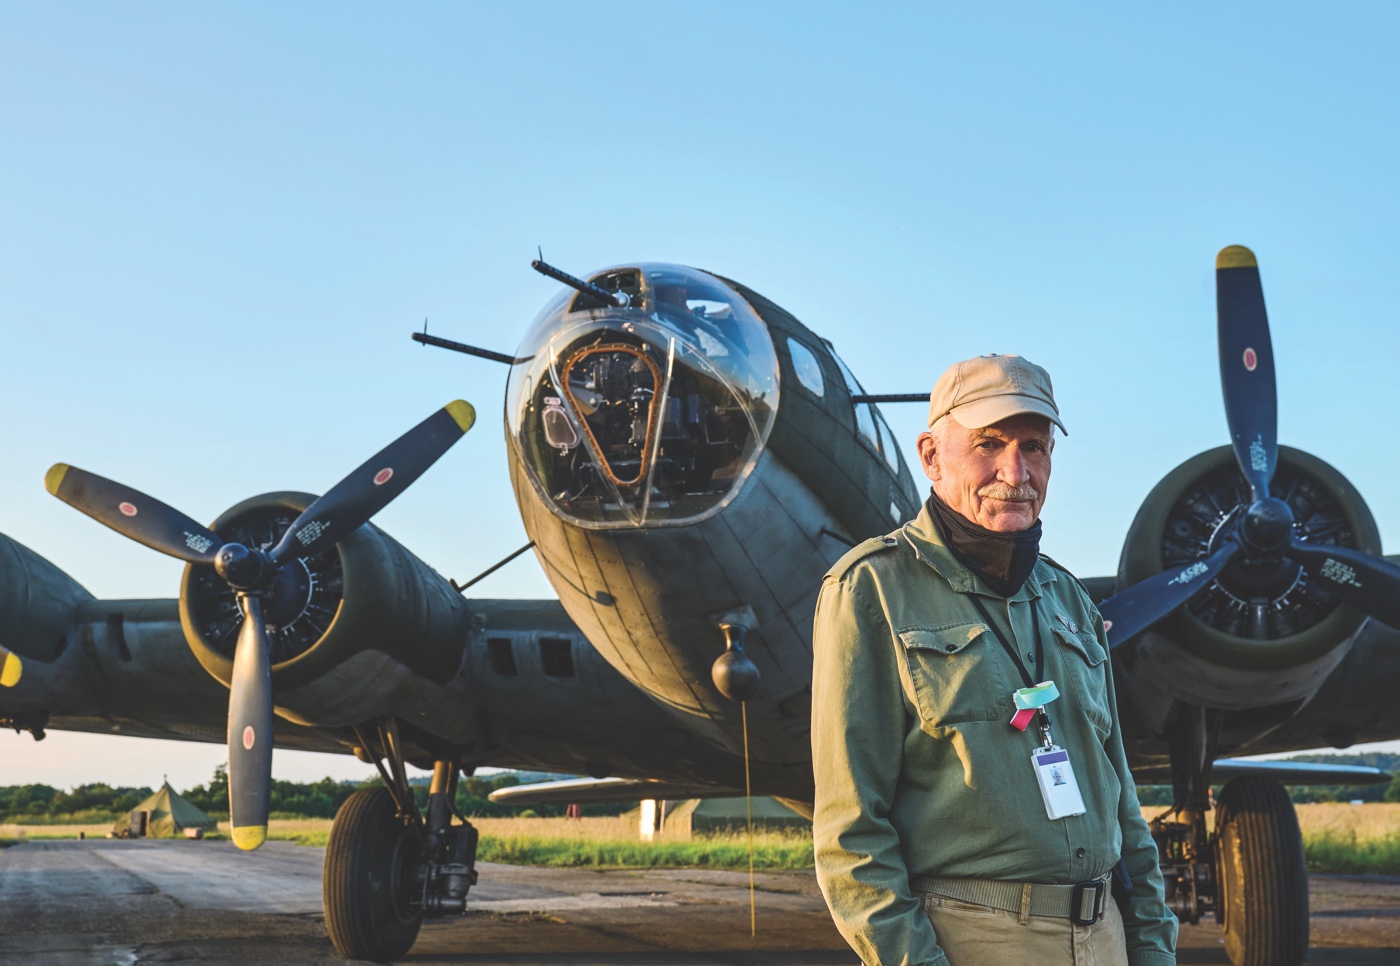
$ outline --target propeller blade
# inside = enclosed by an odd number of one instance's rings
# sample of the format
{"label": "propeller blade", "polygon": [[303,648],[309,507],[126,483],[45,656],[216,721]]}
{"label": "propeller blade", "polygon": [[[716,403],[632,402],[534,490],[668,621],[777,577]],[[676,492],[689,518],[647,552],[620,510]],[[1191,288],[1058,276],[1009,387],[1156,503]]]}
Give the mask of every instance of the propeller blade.
{"label": "propeller blade", "polygon": [[50,468],[45,477],[45,486],[51,494],[113,530],[148,547],[186,562],[197,564],[212,564],[222,541],[218,536],[175,509],[127,486],[69,465],[59,463]]}
{"label": "propeller blade", "polygon": [[1336,546],[1310,544],[1295,540],[1284,553],[1303,565],[1322,587],[1363,612],[1393,627],[1400,628],[1400,568],[1383,559],[1353,549]]}
{"label": "propeller blade", "polygon": [[1104,619],[1110,648],[1115,648],[1166,616],[1210,583],[1239,549],[1239,545],[1231,539],[1208,557],[1182,568],[1165,571],[1124,590],[1101,603],[1098,608]]}
{"label": "propeller blade", "polygon": [[266,840],[270,796],[273,725],[272,693],[267,634],[262,618],[260,598],[250,595],[239,595],[239,604],[244,616],[236,646],[230,687],[227,740],[229,753],[228,772],[231,835],[235,845],[242,850],[257,849]]}
{"label": "propeller blade", "polygon": [[23,669],[21,659],[15,654],[0,645],[0,686],[7,687],[12,687],[19,683]]}
{"label": "propeller blade", "polygon": [[371,458],[316,501],[300,515],[271,552],[272,561],[279,564],[293,557],[309,556],[328,548],[365,523],[406,489],[473,426],[476,412],[468,402],[456,400],[436,412]]}
{"label": "propeller blade", "polygon": [[1236,458],[1251,487],[1254,502],[1267,497],[1277,461],[1277,404],[1274,361],[1260,276],[1254,253],[1244,246],[1230,246],[1220,251],[1216,261],[1219,361],[1226,414]]}

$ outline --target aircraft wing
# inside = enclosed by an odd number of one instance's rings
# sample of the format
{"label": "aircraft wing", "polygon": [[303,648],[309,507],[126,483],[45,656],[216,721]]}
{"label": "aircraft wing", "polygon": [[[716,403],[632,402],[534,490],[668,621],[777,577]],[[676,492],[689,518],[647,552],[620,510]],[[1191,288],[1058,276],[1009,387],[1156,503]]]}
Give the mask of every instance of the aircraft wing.
{"label": "aircraft wing", "polygon": [[[345,541],[358,554],[366,543],[388,560],[370,560],[397,581],[418,582],[419,610],[382,619],[379,599],[358,610],[353,599],[342,607],[333,633],[275,668],[275,747],[349,754],[359,742],[357,727],[372,740],[376,721],[392,716],[399,722],[408,762],[427,768],[446,749],[453,749],[465,768],[492,766],[581,774],[653,777],[692,787],[688,776],[707,773],[742,785],[743,761],[702,741],[603,660],[556,600],[463,599],[432,571],[395,545],[381,553],[389,538],[370,524]],[[37,739],[48,729],[221,743],[226,740],[228,692],[214,647],[191,647],[178,599],[104,600],[93,597],[41,556],[0,534],[0,643],[23,657],[20,680],[0,687],[0,727],[31,731]],[[187,592],[198,598],[197,574]],[[433,630],[425,647],[422,626]]]}
{"label": "aircraft wing", "polygon": [[745,793],[740,789],[644,779],[608,778],[601,779],[581,778],[520,785],[498,789],[490,794],[490,800],[497,803],[516,805],[637,802],[645,799],[672,800],[702,797],[707,798],[742,797]]}
{"label": "aircraft wing", "polygon": [[[1254,776],[1267,778],[1291,785],[1360,785],[1388,783],[1393,778],[1390,774],[1376,768],[1365,766],[1282,761],[1256,761],[1226,758],[1217,760],[1211,768],[1210,776],[1212,783],[1221,783],[1237,777]],[[1171,770],[1169,764],[1134,770],[1133,775],[1141,784],[1170,784]]]}

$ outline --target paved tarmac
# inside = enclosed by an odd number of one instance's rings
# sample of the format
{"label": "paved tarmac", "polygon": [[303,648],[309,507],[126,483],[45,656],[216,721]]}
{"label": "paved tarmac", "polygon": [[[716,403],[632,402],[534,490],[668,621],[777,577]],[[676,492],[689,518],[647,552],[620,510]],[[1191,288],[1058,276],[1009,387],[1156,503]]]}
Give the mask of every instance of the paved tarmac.
{"label": "paved tarmac", "polygon": [[[25,843],[0,851],[0,963],[99,966],[195,961],[211,964],[340,963],[322,929],[320,895],[322,850],[273,841],[254,853],[240,853],[226,842],[69,840]],[[415,948],[401,962],[421,964],[632,966],[821,966],[858,963],[832,926],[811,873],[760,873],[757,877],[757,937],[750,937],[747,874],[700,870],[550,870],[483,863],[467,916],[425,925]],[[1400,963],[1400,877],[1313,877],[1311,965],[1368,966]],[[1227,964],[1216,927],[1182,927],[1181,964]]]}

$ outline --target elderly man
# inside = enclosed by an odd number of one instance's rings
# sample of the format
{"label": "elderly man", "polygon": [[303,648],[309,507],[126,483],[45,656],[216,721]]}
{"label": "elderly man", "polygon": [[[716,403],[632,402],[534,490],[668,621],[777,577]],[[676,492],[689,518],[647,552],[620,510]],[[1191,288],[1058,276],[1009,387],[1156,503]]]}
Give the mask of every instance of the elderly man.
{"label": "elderly man", "polygon": [[1076,578],[1039,553],[1040,515],[1050,475],[1054,426],[1063,429],[1047,372],[1017,355],[987,355],[956,364],[940,377],[931,394],[930,429],[918,438],[919,454],[933,491],[919,516],[891,534],[858,545],[826,573],[815,620],[812,734],[816,792],[814,831],[818,878],[838,928],[867,964],[1164,966],[1175,963],[1176,920],[1165,908],[1157,852],[1141,814],[1122,745],[1103,621]]}

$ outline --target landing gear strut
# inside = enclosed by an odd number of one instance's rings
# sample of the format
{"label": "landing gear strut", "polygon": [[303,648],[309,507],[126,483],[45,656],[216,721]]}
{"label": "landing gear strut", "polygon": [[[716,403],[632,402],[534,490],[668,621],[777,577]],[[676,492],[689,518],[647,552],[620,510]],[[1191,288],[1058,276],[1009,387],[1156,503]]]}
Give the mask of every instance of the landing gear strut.
{"label": "landing gear strut", "polygon": [[460,765],[454,758],[436,761],[425,814],[421,814],[404,770],[403,747],[394,718],[377,722],[377,741],[372,745],[361,728],[355,728],[360,745],[356,752],[367,752],[379,770],[385,786],[357,791],[339,809],[329,837],[323,872],[323,905],[327,932],[338,953],[350,959],[388,960],[404,955],[414,944],[423,920],[464,912],[467,892],[476,882],[475,860],[478,831],[463,819],[454,825],[454,802]]}
{"label": "landing gear strut", "polygon": [[1209,842],[1206,816],[1212,807],[1209,777],[1217,731],[1204,708],[1191,707],[1177,720],[1169,737],[1173,785],[1173,809],[1153,820],[1151,828],[1158,850],[1165,883],[1167,905],[1180,921],[1196,925],[1205,912],[1213,911],[1215,904],[1214,864]]}
{"label": "landing gear strut", "polygon": [[[1256,776],[1234,778],[1223,787],[1218,802],[1211,803],[1210,766],[1216,755],[1220,720],[1202,708],[1189,708],[1170,731],[1174,808],[1151,822],[1165,880],[1167,905],[1182,922],[1195,924],[1209,911],[1222,926],[1225,948],[1233,966],[1300,966],[1307,951],[1309,938],[1308,886],[1301,836],[1294,807],[1285,788],[1273,779]],[[1215,810],[1215,835],[1207,834],[1207,812]]]}

